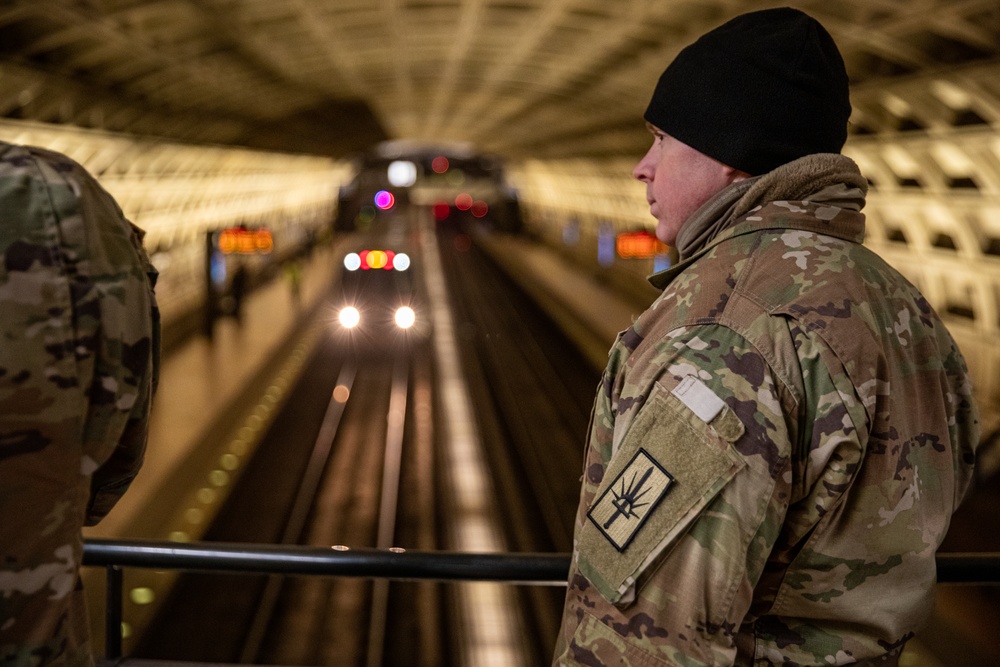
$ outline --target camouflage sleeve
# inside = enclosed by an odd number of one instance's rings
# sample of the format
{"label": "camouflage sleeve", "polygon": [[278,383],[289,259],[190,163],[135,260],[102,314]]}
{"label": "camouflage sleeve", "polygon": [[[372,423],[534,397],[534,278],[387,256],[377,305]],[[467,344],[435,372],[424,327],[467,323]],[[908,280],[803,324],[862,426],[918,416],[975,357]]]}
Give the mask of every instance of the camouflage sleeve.
{"label": "camouflage sleeve", "polygon": [[[158,380],[160,341],[160,319],[154,291],[157,274],[143,247],[143,231],[128,221],[113,198],[88,174],[77,168],[76,175],[83,214],[93,219],[87,221],[90,230],[114,230],[92,234],[91,245],[100,247],[93,257],[106,258],[105,275],[100,278],[105,290],[116,298],[103,300],[101,305],[105,345],[98,364],[104,366],[101,382],[105,384],[109,375],[116,378],[117,390],[112,400],[119,409],[131,403],[131,409],[110,454],[93,472],[84,525],[94,526],[109,512],[126,491],[138,473],[144,460],[150,412]],[[127,260],[114,257],[125,252],[133,255]],[[123,271],[123,267],[133,267],[131,271]],[[92,392],[95,397],[105,392]]]}
{"label": "camouflage sleeve", "polygon": [[[788,330],[764,350],[726,326],[711,325],[676,329],[661,341],[649,341],[633,354],[625,340],[616,344],[619,356],[630,359],[625,371],[608,376],[597,398],[586,462],[574,557],[555,665],[653,664],[694,666],[734,664],[738,628],[754,613],[755,591],[763,580],[793,504],[821,514],[837,502],[836,496],[848,483],[854,468],[841,462],[859,459],[861,448],[846,405],[851,393],[840,394],[820,360],[808,372],[811,382],[828,385],[814,411],[803,410],[804,384],[794,379],[800,365]],[[803,478],[796,462],[810,439],[818,440],[817,455],[808,457]],[[801,531],[815,516],[796,516]]]}
{"label": "camouflage sleeve", "polygon": [[79,353],[89,352],[78,361],[78,371],[89,386],[87,393],[89,405],[82,432],[83,473],[90,474],[90,491],[84,518],[85,525],[94,525],[104,517],[130,485],[143,463],[151,402],[158,374],[159,350],[159,315],[154,292],[156,273],[142,245],[142,232],[125,218],[118,204],[82,166],[59,153],[29,147],[47,187],[47,194],[58,221],[63,246],[76,257],[71,295]]}
{"label": "camouflage sleeve", "polygon": [[803,431],[798,451],[793,453],[791,473],[793,481],[781,547],[791,549],[813,531],[824,515],[833,510],[850,486],[858,471],[867,441],[866,413],[857,392],[842,363],[821,338],[813,335],[796,325],[790,331],[800,366],[803,385],[802,417]]}
{"label": "camouflage sleeve", "polygon": [[[157,275],[142,246],[143,231],[129,224],[132,230],[131,239],[138,257],[145,268],[149,286],[148,305],[150,316],[148,333],[143,337],[144,330],[137,328],[127,334],[139,341],[137,345],[123,347],[130,352],[123,360],[123,366],[127,368],[137,388],[136,398],[121,435],[109,457],[92,475],[90,493],[85,518],[85,525],[92,526],[102,520],[124,494],[138,473],[142,465],[146,448],[150,414],[159,378],[160,344],[160,317],[153,290]],[[148,339],[148,347],[141,342]]]}

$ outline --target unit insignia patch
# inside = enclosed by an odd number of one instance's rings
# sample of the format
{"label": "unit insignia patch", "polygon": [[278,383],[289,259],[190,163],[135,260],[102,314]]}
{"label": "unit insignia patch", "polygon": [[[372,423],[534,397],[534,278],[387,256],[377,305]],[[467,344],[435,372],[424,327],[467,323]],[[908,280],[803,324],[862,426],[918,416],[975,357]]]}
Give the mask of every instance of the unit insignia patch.
{"label": "unit insignia patch", "polygon": [[644,449],[640,448],[630,462],[592,506],[587,516],[620,553],[625,550],[674,482],[673,477]]}

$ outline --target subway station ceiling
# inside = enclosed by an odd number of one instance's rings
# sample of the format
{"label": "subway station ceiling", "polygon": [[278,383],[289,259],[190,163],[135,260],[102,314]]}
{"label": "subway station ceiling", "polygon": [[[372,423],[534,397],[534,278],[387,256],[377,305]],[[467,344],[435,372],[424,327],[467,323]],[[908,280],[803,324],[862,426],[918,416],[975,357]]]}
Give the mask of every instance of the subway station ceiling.
{"label": "subway station ceiling", "polygon": [[456,143],[514,158],[590,157],[641,153],[648,140],[640,118],[658,74],[679,49],[708,29],[743,11],[789,4],[806,10],[824,23],[842,48],[854,89],[852,132],[866,134],[1000,122],[1000,3],[996,0],[822,0],[790,2],[723,0],[0,0],[0,118],[22,119],[162,137],[181,142],[226,144],[342,157],[386,138]]}

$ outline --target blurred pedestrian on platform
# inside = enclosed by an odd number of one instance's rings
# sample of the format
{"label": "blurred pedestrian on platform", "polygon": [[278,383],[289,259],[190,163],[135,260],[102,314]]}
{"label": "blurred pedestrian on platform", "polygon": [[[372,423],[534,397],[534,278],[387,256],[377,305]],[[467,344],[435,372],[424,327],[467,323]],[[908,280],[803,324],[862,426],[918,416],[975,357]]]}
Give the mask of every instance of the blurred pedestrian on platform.
{"label": "blurred pedestrian on platform", "polygon": [[289,285],[294,304],[297,308],[301,302],[301,283],[302,273],[300,264],[298,260],[292,259],[285,263],[284,272]]}
{"label": "blurred pedestrian on platform", "polygon": [[680,263],[649,278],[663,293],[615,342],[595,403],[586,457],[567,600],[554,663],[561,665],[895,665],[904,646],[930,614],[935,584],[935,555],[954,511],[970,487],[979,426],[965,361],[942,322],[916,288],[864,246],[866,181],[853,161],[841,154],[851,110],[846,69],[834,41],[819,23],[799,10],[780,8],[740,15],[683,49],[660,77],[644,116],[654,141],[633,172],[644,184],[658,239],[677,248]]}
{"label": "blurred pedestrian on platform", "polygon": [[159,339],[159,323],[153,289],[156,274],[141,245],[142,232],[125,219],[116,203],[81,166],[59,153],[0,142],[0,481],[0,665],[92,665],[87,616],[79,575],[82,553],[81,527],[99,522],[128,488],[143,462],[149,412],[155,385]]}
{"label": "blurred pedestrian on platform", "polygon": [[243,303],[248,286],[248,271],[242,262],[236,268],[232,277],[230,287],[230,292],[232,315],[238,320],[241,318]]}

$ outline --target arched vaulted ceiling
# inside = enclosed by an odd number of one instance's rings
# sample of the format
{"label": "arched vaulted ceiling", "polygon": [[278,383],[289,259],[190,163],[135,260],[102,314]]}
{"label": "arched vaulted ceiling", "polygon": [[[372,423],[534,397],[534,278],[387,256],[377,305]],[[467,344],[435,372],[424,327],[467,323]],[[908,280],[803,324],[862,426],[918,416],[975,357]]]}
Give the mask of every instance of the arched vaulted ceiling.
{"label": "arched vaulted ceiling", "polygon": [[[919,87],[930,104],[953,107],[950,115],[996,123],[1000,117],[1000,77],[984,75],[1000,68],[1000,4],[995,0],[811,0],[791,2],[740,0],[107,0],[5,0],[0,3],[0,116],[159,136],[187,142],[230,144],[341,156],[386,138],[461,142],[509,157],[561,157],[635,153],[648,140],[639,119],[655,80],[672,55],[707,29],[744,10],[791,4],[810,12],[827,26],[843,50],[854,87],[856,132],[893,131],[919,120],[907,88]],[[963,79],[949,89],[924,85],[948,71]]]}

